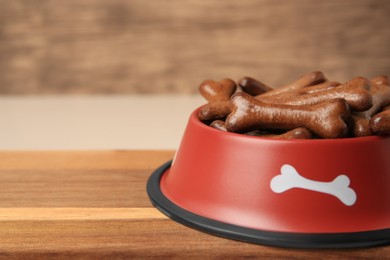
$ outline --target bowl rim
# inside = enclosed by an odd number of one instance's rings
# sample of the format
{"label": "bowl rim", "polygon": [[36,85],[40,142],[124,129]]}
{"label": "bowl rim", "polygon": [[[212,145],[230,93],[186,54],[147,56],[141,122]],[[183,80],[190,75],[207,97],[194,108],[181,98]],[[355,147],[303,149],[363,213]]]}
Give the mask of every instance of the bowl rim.
{"label": "bowl rim", "polygon": [[189,119],[189,123],[195,124],[195,126],[199,127],[205,130],[205,131],[209,131],[227,136],[230,138],[239,139],[256,140],[257,142],[266,141],[270,141],[280,143],[286,143],[303,144],[335,144],[339,145],[346,144],[354,144],[378,141],[389,139],[390,135],[375,135],[359,137],[347,137],[328,139],[292,139],[276,138],[272,138],[257,136],[246,135],[241,133],[229,132],[222,131],[211,127],[199,119],[199,110],[206,105],[202,105],[194,110],[190,115]]}

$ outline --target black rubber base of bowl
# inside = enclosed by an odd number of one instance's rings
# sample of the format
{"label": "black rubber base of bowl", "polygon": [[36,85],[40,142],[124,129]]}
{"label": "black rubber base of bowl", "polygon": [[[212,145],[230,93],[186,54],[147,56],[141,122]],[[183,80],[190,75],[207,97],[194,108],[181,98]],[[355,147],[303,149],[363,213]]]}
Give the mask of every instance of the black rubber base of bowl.
{"label": "black rubber base of bowl", "polygon": [[189,227],[211,234],[227,238],[258,244],[283,247],[298,248],[348,248],[369,247],[390,244],[390,228],[386,229],[360,232],[336,233],[299,233],[275,232],[252,229],[221,222],[194,214],[180,207],[172,202],[161,192],[160,185],[160,181],[162,176],[171,165],[171,160],[161,166],[152,174],[147,183],[147,192],[154,206],[173,220]]}

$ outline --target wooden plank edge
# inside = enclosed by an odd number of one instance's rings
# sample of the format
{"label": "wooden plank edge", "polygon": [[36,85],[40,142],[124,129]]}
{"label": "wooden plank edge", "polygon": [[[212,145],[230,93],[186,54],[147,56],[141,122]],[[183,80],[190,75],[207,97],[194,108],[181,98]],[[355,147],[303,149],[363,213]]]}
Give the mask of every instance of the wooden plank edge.
{"label": "wooden plank edge", "polygon": [[87,150],[83,151],[0,151],[0,170],[54,170],[58,169],[65,170],[90,170],[95,169],[103,170],[107,169],[112,170],[130,169],[139,170],[145,170],[154,169],[173,158],[175,151],[171,150],[103,150],[90,151]]}
{"label": "wooden plank edge", "polygon": [[4,221],[45,220],[51,220],[55,221],[62,220],[133,220],[142,219],[146,220],[151,219],[166,219],[168,218],[155,208],[77,208],[60,207],[56,208],[0,208],[0,221]]}

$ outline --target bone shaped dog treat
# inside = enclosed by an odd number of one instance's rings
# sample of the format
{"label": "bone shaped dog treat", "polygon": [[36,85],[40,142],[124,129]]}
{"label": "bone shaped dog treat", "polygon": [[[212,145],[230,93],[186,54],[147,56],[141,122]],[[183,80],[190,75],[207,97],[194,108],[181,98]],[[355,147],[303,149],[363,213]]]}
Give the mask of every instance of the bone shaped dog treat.
{"label": "bone shaped dog treat", "polygon": [[258,129],[279,129],[290,130],[299,127],[304,127],[321,137],[326,138],[335,138],[344,137],[348,132],[347,126],[344,121],[349,117],[350,113],[349,107],[344,99],[335,99],[308,106],[301,106],[277,104],[270,104],[262,102],[247,94],[242,92],[232,96],[231,101],[233,107],[232,113],[226,118],[225,123],[227,130],[231,132],[243,132]]}
{"label": "bone shaped dog treat", "polygon": [[[291,139],[311,139],[312,137],[312,133],[308,130],[305,128],[300,127],[286,132],[282,134],[275,134],[263,133],[260,131],[252,131],[244,134],[248,135],[264,137],[270,138]],[[221,120],[214,120],[209,126],[222,131],[227,131],[225,124],[225,122]]]}
{"label": "bone shaped dog treat", "polygon": [[370,82],[366,79],[362,77],[358,77],[347,82],[343,84],[329,89],[325,89],[322,91],[315,91],[310,93],[304,94],[299,93],[304,93],[305,89],[289,92],[284,95],[278,95],[278,98],[272,98],[276,96],[266,96],[265,94],[256,96],[256,98],[264,102],[270,103],[274,103],[294,105],[306,105],[318,103],[327,100],[338,98],[343,98],[347,101],[351,108],[357,111],[363,111],[369,109],[373,105],[373,101],[369,90],[370,88]]}
{"label": "bone shaped dog treat", "polygon": [[[354,113],[351,118],[352,123],[350,127],[352,136],[357,136],[355,137],[364,136],[368,136],[372,134],[370,123],[370,120],[373,115],[383,107],[390,104],[390,87],[383,85],[379,85],[373,82],[372,87],[371,94],[372,92],[373,106],[369,109],[365,111]],[[379,132],[383,132],[383,130],[375,130],[374,133],[379,134]],[[373,123],[374,128],[379,126]],[[384,127],[379,127],[380,129]],[[379,120],[381,119],[376,119]]]}
{"label": "bone shaped dog treat", "polygon": [[227,131],[225,126],[225,122],[221,120],[217,120],[213,121],[210,125],[212,127],[219,130],[227,132],[225,131]]}
{"label": "bone shaped dog treat", "polygon": [[259,95],[266,92],[273,90],[272,88],[261,82],[257,80],[250,77],[243,77],[238,81],[238,85],[240,86],[243,91],[253,96]]}
{"label": "bone shaped dog treat", "polygon": [[390,135],[390,105],[386,107],[385,107],[382,112],[379,113],[372,117],[370,121],[370,128],[373,133],[379,135]]}
{"label": "bone shaped dog treat", "polygon": [[244,133],[247,135],[263,137],[271,138],[284,139],[310,139],[312,138],[312,134],[308,129],[301,127],[299,127],[281,134],[272,134],[268,132],[261,131],[255,130],[250,132]]}
{"label": "bone shaped dog treat", "polygon": [[276,176],[271,180],[270,185],[271,189],[276,193],[281,193],[293,188],[300,188],[327,194],[332,195],[339,199],[343,203],[348,206],[352,206],[357,200],[357,196],[354,190],[349,187],[350,181],[347,175],[340,175],[336,177],[333,181],[329,182],[323,182],[311,180],[301,176],[293,166],[286,164],[281,167],[281,174]]}
{"label": "bone shaped dog treat", "polygon": [[372,135],[372,132],[370,128],[369,123],[370,120],[365,117],[356,114],[352,114],[349,120],[348,121],[348,126],[350,134],[350,136],[357,137],[369,136]]}
{"label": "bone shaped dog treat", "polygon": [[290,91],[272,95],[268,96],[263,94],[257,95],[255,96],[256,98],[265,102],[272,103],[284,103],[288,102],[291,97],[295,97],[302,98],[302,95],[311,94],[328,90],[330,90],[340,85],[342,85],[338,82],[331,81],[327,81],[322,83]]}
{"label": "bone shaped dog treat", "polygon": [[301,127],[299,127],[282,134],[270,136],[272,138],[292,139],[310,139],[312,138],[312,134],[308,129]]}
{"label": "bone shaped dog treat", "polygon": [[384,85],[389,86],[390,84],[389,77],[385,75],[381,75],[383,76],[374,77],[376,78],[371,79],[371,81],[379,85]]}
{"label": "bone shaped dog treat", "polygon": [[365,111],[361,112],[355,112],[351,117],[351,122],[349,126],[350,131],[352,136],[359,137],[373,135],[370,127],[369,122],[372,116],[376,113],[383,107],[390,104],[390,86],[380,85],[372,81],[371,93],[373,104],[371,108]]}
{"label": "bone shaped dog treat", "polygon": [[218,82],[216,81],[210,80],[206,80],[201,83],[199,87],[199,91],[202,96],[208,101],[210,102],[223,101],[228,101],[230,98],[235,92],[237,87],[235,82],[231,79],[225,78]]}
{"label": "bone shaped dog treat", "polygon": [[315,71],[303,75],[295,81],[287,85],[278,88],[274,88],[273,90],[266,92],[262,95],[269,96],[271,96],[277,94],[283,93],[291,91],[314,85],[325,82],[327,80],[326,79],[323,73],[319,71]]}
{"label": "bone shaped dog treat", "polygon": [[233,94],[236,90],[237,87],[234,81],[226,78],[218,82],[211,80],[207,80],[201,83],[199,87],[199,92],[205,99],[209,101],[209,104],[205,105],[199,112],[199,119],[203,121],[220,118],[226,117],[231,111],[229,99]]}
{"label": "bone shaped dog treat", "polygon": [[231,105],[230,101],[215,101],[217,102],[212,102],[202,107],[199,111],[199,119],[202,121],[224,118],[231,113]]}
{"label": "bone shaped dog treat", "polygon": [[358,113],[357,114],[368,119],[381,109],[381,108],[390,104],[390,87],[385,85],[380,85],[373,82],[371,89],[371,97],[372,95],[373,104],[371,108],[365,111]]}
{"label": "bone shaped dog treat", "polygon": [[[311,94],[317,92],[329,90],[342,84],[338,83],[340,82],[331,81],[327,81],[322,83],[310,86],[300,89],[296,91],[297,95]],[[294,93],[288,92],[288,93],[289,95]],[[286,92],[285,94],[287,94]]]}

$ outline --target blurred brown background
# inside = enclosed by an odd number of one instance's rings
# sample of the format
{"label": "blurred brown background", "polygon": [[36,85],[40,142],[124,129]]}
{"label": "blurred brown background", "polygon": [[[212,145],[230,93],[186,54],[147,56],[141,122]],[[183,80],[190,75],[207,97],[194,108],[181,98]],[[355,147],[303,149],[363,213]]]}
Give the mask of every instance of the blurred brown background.
{"label": "blurred brown background", "polygon": [[290,81],[307,71],[322,70],[332,80],[344,81],[359,75],[370,77],[380,74],[390,74],[390,0],[330,0],[326,1],[308,0],[273,0],[245,1],[229,0],[225,1],[167,0],[148,1],[140,0],[127,1],[123,0],[0,0],[0,94],[81,94],[186,93],[196,93],[198,84],[206,78],[219,79],[225,77],[236,79],[242,76],[253,76],[274,87]]}

